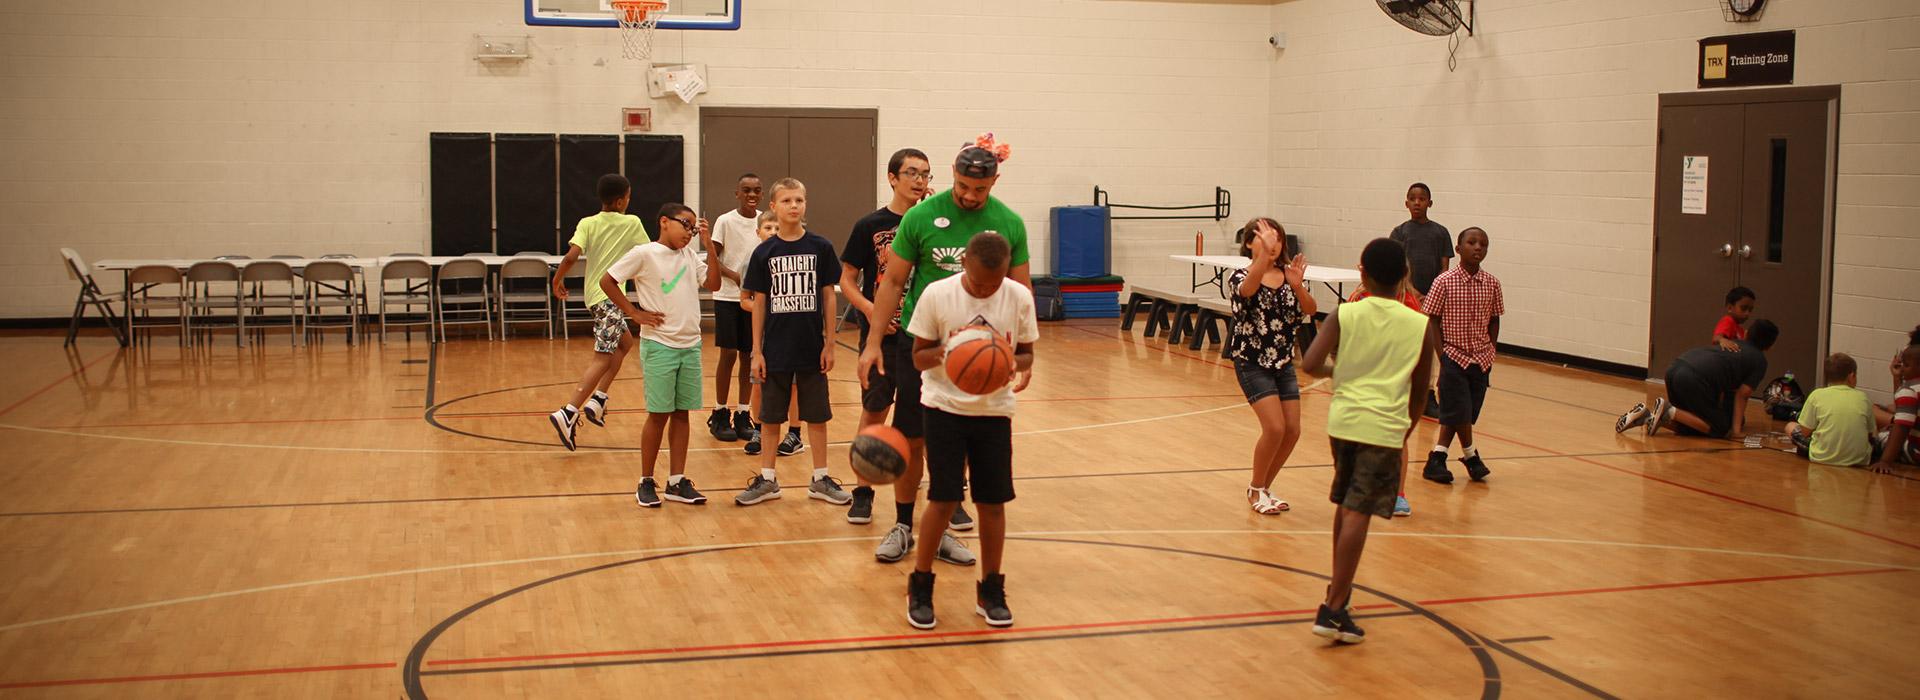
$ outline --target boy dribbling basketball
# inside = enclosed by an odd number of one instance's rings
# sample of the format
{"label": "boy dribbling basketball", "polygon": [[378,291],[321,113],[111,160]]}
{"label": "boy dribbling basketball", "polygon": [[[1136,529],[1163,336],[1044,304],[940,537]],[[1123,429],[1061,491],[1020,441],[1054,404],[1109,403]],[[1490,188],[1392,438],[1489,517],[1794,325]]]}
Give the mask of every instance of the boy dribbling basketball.
{"label": "boy dribbling basketball", "polygon": [[1425,317],[1392,297],[1407,269],[1406,253],[1399,243],[1385,238],[1373,240],[1364,248],[1360,265],[1364,284],[1374,296],[1341,305],[1329,316],[1301,362],[1302,369],[1314,376],[1334,375],[1335,388],[1326,424],[1336,469],[1329,500],[1337,506],[1333,527],[1333,571],[1324,602],[1319,606],[1313,628],[1314,634],[1347,644],[1363,642],[1365,633],[1350,617],[1351,592],[1372,516],[1391,519],[1404,461],[1404,443],[1421,414],[1438,340]]}
{"label": "boy dribbling basketball", "polygon": [[[1014,619],[1006,603],[1005,580],[1001,570],[1006,530],[1005,504],[1015,498],[1012,471],[1011,419],[1015,406],[1014,388],[1004,384],[980,396],[960,390],[946,374],[947,339],[962,329],[982,327],[1014,343],[1013,372],[1027,371],[1033,364],[1033,344],[1039,336],[1032,294],[1023,284],[1006,284],[1012,251],[1007,239],[994,232],[981,232],[969,239],[962,262],[962,273],[926,285],[907,329],[914,341],[914,365],[921,373],[930,503],[920,522],[922,537],[941,538],[969,483],[979,517],[982,577],[976,588],[976,611],[993,627],[1011,627]],[[933,547],[921,547],[908,585],[908,618],[911,625],[924,630],[935,627]]]}

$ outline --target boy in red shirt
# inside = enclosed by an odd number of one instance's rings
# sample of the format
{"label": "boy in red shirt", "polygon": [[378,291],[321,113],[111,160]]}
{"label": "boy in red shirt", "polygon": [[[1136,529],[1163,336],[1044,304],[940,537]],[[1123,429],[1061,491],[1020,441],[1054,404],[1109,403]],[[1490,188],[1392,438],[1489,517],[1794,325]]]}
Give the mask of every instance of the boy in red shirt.
{"label": "boy in red shirt", "polygon": [[1729,291],[1726,296],[1726,307],[1727,313],[1715,326],[1712,342],[1721,349],[1730,352],[1738,352],[1737,341],[1747,339],[1747,331],[1744,326],[1753,312],[1756,296],[1752,290],[1743,286],[1737,286]]}

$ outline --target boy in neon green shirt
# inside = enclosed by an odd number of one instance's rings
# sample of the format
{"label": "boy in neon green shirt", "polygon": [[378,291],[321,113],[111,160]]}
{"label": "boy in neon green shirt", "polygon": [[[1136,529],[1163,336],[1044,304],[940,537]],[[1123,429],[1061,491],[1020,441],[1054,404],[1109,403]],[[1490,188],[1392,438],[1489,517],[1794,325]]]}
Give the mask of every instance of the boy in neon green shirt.
{"label": "boy in neon green shirt", "polygon": [[[1423,411],[1438,339],[1425,316],[1396,300],[1395,291],[1408,272],[1405,248],[1389,238],[1375,239],[1364,248],[1359,268],[1370,297],[1341,305],[1330,314],[1301,363],[1301,369],[1314,376],[1333,375],[1335,387],[1329,410],[1327,428],[1336,468],[1329,501],[1337,505],[1333,527],[1334,566],[1325,601],[1319,606],[1313,628],[1314,634],[1345,644],[1364,642],[1364,632],[1351,618],[1351,591],[1372,516],[1392,518],[1405,456],[1403,446]],[[1337,355],[1337,366],[1329,361],[1329,355]]]}
{"label": "boy in neon green shirt", "polygon": [[[594,318],[594,356],[569,402],[548,416],[563,445],[571,452],[576,447],[575,436],[579,419],[583,415],[597,426],[605,426],[607,393],[633,343],[627,331],[627,316],[611,301],[597,282],[616,261],[639,244],[650,242],[640,218],[626,213],[631,197],[631,185],[623,175],[612,173],[601,176],[595,189],[603,207],[602,211],[579,222],[566,254],[555,270],[551,283],[554,296],[564,302],[570,294],[562,283],[573,266],[584,254],[588,267],[583,291],[586,305]],[[646,318],[631,319],[640,324],[658,324],[664,317],[657,312],[648,310]],[[621,289],[624,293],[626,282],[622,280]]]}
{"label": "boy in neon green shirt", "polygon": [[1874,459],[1871,438],[1874,428],[1871,400],[1857,388],[1857,362],[1845,353],[1836,353],[1828,358],[1826,365],[1827,386],[1811,392],[1795,422],[1789,423],[1787,431],[1796,443],[1805,443],[1809,460],[1822,464],[1853,467],[1868,465]]}

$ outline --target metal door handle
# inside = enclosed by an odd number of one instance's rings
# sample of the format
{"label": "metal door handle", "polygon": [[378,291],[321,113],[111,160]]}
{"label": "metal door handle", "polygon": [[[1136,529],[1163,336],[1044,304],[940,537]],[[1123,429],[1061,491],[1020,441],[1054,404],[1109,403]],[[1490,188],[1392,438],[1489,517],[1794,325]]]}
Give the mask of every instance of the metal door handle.
{"label": "metal door handle", "polygon": [[1731,257],[1734,251],[1733,245],[1730,243],[1724,243],[1717,251],[1722,257],[1729,258]]}
{"label": "metal door handle", "polygon": [[1742,259],[1751,259],[1752,247],[1749,245],[1743,245],[1738,249],[1738,253]]}

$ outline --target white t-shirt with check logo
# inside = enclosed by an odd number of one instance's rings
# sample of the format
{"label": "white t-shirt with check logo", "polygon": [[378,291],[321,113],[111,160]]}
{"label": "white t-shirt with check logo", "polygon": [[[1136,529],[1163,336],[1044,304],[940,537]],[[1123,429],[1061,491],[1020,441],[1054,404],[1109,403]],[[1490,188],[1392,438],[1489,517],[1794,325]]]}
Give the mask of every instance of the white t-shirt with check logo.
{"label": "white t-shirt with check logo", "polygon": [[701,324],[699,286],[707,277],[707,266],[696,253],[691,243],[677,250],[658,242],[650,242],[634,247],[607,271],[616,281],[635,280],[637,304],[643,310],[663,312],[667,319],[659,326],[642,326],[640,337],[673,348],[695,347],[701,344]]}

